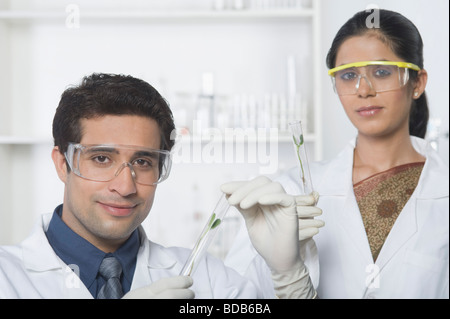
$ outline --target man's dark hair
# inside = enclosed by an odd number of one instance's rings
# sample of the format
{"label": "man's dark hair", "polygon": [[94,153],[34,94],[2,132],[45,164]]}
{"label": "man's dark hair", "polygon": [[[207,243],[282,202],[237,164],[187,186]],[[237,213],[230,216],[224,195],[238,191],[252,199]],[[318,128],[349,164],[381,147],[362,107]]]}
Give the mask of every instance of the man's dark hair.
{"label": "man's dark hair", "polygon": [[83,134],[80,120],[102,117],[108,115],[136,115],[150,118],[155,120],[159,127],[161,138],[160,149],[169,150],[173,147],[174,143],[170,136],[175,127],[172,113],[167,102],[154,87],[142,80],[130,76],[111,74],[95,73],[89,76],[84,77],[80,85],[69,88],[63,92],[53,120],[53,131],[54,145],[58,147],[60,152],[64,155],[70,142],[79,143]]}

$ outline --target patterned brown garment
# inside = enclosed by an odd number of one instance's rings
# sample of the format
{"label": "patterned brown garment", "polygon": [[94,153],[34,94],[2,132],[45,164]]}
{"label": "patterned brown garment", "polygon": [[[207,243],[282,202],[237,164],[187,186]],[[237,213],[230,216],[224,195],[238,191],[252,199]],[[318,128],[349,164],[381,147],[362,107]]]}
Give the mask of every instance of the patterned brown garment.
{"label": "patterned brown garment", "polygon": [[374,261],[376,260],[386,239],[398,216],[416,188],[425,162],[417,162],[398,166],[372,176],[353,185],[356,198],[362,217]]}

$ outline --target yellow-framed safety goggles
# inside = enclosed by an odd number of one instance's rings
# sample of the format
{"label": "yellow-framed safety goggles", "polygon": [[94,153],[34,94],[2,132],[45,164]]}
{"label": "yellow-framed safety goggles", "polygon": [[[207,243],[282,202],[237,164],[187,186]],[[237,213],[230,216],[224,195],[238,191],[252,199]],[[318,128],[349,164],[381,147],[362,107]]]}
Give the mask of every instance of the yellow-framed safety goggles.
{"label": "yellow-framed safety goggles", "polygon": [[364,61],[346,64],[339,66],[328,71],[332,81],[334,90],[340,96],[357,94],[365,91],[378,93],[397,90],[406,85],[409,79],[409,70],[420,71],[420,68],[415,64],[407,62],[379,61]]}
{"label": "yellow-framed safety goggles", "polygon": [[360,62],[356,62],[343,65],[333,68],[328,71],[328,75],[333,76],[334,76],[336,72],[349,68],[358,67],[362,67],[370,65],[389,65],[396,66],[398,67],[411,69],[416,71],[420,71],[420,68],[416,65],[412,63],[406,62],[381,61],[364,61]]}

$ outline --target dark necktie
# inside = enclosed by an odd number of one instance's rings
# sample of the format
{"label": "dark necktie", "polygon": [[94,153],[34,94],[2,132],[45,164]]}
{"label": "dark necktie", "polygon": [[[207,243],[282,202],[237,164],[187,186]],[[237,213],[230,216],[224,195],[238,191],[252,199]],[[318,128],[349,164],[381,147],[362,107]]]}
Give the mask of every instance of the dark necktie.
{"label": "dark necktie", "polygon": [[113,256],[109,257],[105,257],[102,262],[99,269],[99,274],[105,279],[105,283],[100,290],[97,296],[97,299],[118,299],[123,296],[123,292],[120,280],[122,268],[118,260]]}

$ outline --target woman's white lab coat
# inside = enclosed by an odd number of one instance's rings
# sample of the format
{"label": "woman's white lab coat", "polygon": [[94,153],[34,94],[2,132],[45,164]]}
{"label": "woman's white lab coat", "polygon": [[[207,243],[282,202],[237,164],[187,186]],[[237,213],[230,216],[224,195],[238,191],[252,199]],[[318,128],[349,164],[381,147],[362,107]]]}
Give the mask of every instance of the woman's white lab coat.
{"label": "woman's white lab coat", "polygon": [[[387,238],[375,263],[374,263],[358,206],[353,192],[352,177],[354,141],[349,145],[333,160],[326,162],[312,163],[310,167],[314,188],[321,195],[317,206],[323,210],[323,215],[318,218],[325,221],[325,225],[314,238],[319,253],[320,275],[318,291],[319,298],[449,298],[449,172],[447,167],[428,143],[421,139],[412,137],[412,143],[416,150],[427,158],[417,187],[400,214]],[[278,180],[289,194],[299,194],[298,168],[294,168]],[[253,259],[236,269],[250,277],[248,269],[263,269],[262,260],[253,253]],[[247,245],[240,244],[238,251],[241,257],[253,250],[246,238]],[[308,266],[313,277],[318,275],[318,271],[311,262]],[[228,266],[236,266],[231,260],[238,260],[237,256],[231,256],[227,262]]]}
{"label": "woman's white lab coat", "polygon": [[[31,235],[18,246],[8,246],[0,247],[0,298],[94,298],[76,274],[76,266],[65,264],[55,253],[49,244],[44,232],[48,227],[52,214],[42,215],[42,220],[34,229]],[[193,277],[194,284],[191,288],[195,293],[196,298],[257,298],[256,288],[247,280],[231,269],[225,267],[221,261],[210,256],[206,257],[202,261]],[[141,242],[141,246],[138,253],[136,267],[131,288],[132,290],[149,284],[163,277],[174,276],[179,274],[190,252],[189,250],[181,248],[165,248],[148,240],[143,229],[140,226],[139,231]]]}

